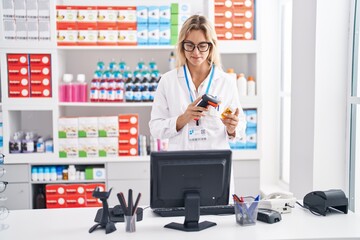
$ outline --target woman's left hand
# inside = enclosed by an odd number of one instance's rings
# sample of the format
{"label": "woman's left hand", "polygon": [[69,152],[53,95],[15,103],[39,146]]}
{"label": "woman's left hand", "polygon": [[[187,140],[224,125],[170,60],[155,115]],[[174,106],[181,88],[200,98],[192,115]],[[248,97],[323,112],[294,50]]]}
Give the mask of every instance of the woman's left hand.
{"label": "woman's left hand", "polygon": [[238,124],[239,120],[238,116],[239,114],[239,110],[237,107],[236,110],[234,114],[227,114],[226,113],[225,118],[221,119],[223,123],[226,127],[226,128],[228,135],[235,137],[236,132],[236,128]]}

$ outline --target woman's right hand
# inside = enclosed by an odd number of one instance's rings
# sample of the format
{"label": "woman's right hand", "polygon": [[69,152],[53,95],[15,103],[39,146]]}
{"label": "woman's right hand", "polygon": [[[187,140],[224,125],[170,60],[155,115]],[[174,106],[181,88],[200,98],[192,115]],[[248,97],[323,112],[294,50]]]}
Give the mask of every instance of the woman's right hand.
{"label": "woman's right hand", "polygon": [[196,106],[201,100],[201,96],[195,100],[195,101],[188,105],[188,106],[184,113],[178,117],[176,124],[176,129],[177,131],[181,130],[184,126],[192,120],[197,120],[201,118],[201,117],[205,115],[204,112],[209,110],[207,108]]}

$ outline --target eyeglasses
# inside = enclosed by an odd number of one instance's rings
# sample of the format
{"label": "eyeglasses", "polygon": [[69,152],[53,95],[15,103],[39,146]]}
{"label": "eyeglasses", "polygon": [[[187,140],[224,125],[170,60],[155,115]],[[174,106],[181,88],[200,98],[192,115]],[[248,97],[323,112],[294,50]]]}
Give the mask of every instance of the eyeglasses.
{"label": "eyeglasses", "polygon": [[0,165],[4,163],[4,159],[5,155],[1,153],[0,154]]}
{"label": "eyeglasses", "polygon": [[0,167],[0,179],[6,172],[6,170],[4,168]]}
{"label": "eyeglasses", "polygon": [[185,41],[183,43],[183,47],[185,51],[190,52],[194,51],[195,47],[200,51],[198,52],[204,52],[208,51],[211,45],[211,43],[209,42],[201,42],[197,44],[191,43],[193,42]]}
{"label": "eyeglasses", "polygon": [[8,182],[6,181],[1,181],[0,184],[0,193],[4,192],[5,191],[8,184]]}

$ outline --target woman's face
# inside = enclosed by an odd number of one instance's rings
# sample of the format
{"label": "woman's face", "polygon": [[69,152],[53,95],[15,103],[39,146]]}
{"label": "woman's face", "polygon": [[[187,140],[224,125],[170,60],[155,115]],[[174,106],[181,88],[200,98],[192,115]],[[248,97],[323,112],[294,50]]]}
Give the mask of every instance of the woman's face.
{"label": "woman's face", "polygon": [[207,59],[211,45],[207,40],[202,30],[192,30],[185,39],[183,45],[185,56],[187,60],[188,64],[192,65],[193,66],[200,66],[203,64],[208,64]]}

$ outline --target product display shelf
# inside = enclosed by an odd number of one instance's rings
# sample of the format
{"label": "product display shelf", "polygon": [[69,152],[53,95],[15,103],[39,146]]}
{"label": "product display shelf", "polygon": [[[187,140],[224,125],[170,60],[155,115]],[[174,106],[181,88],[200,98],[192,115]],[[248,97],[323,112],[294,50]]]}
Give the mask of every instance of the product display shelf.
{"label": "product display shelf", "polygon": [[92,183],[104,183],[107,181],[104,179],[99,179],[95,180],[65,180],[47,181],[31,181],[30,183],[34,185],[58,184],[75,184]]}
{"label": "product display shelf", "polygon": [[58,105],[61,107],[95,107],[93,108],[100,107],[105,107],[109,108],[114,107],[129,107],[133,108],[144,107],[151,107],[153,103],[149,102],[86,102],[82,103],[78,102],[60,102]]}

